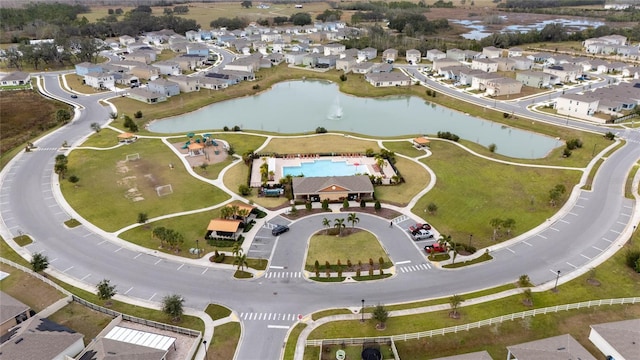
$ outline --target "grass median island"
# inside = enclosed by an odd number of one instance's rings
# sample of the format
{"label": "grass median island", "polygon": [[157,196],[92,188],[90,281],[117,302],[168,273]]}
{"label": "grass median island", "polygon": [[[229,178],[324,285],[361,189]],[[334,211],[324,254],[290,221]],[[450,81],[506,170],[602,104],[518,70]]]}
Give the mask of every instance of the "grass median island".
{"label": "grass median island", "polygon": [[[321,231],[311,237],[305,265],[306,271],[314,271],[314,266],[316,259],[319,263],[319,269],[322,276],[326,271],[325,261],[329,261],[332,273],[338,270],[337,262],[339,260],[344,271],[355,271],[358,265],[358,261],[362,261],[362,275],[367,275],[369,266],[369,259],[372,259],[376,270],[376,275],[378,273],[379,259],[381,256],[385,262],[383,268],[388,268],[391,264],[377,238],[370,232],[355,228],[355,232],[348,234],[352,229],[342,229],[342,236],[334,235],[327,235],[325,231]],[[348,269],[348,260],[351,260],[353,269]]]}
{"label": "grass median island", "polygon": [[239,322],[230,322],[215,327],[215,335],[213,336],[213,340],[207,352],[206,360],[233,360],[240,337],[241,333],[241,327]]}
{"label": "grass median island", "polygon": [[[175,154],[159,140],[141,139],[132,144],[107,151],[89,150],[75,150],[69,154],[68,175],[76,175],[80,180],[76,185],[64,180],[60,181],[62,191],[69,204],[86,219],[106,231],[113,231],[136,222],[139,213],[146,213],[149,218],[167,214],[207,207],[224,201],[229,197],[219,189],[194,178],[178,165],[173,170],[167,165],[171,163],[180,164]],[[156,191],[156,186],[171,185],[174,193],[160,197]],[[127,154],[139,154],[140,160],[126,161]],[[96,203],[97,195],[104,201]]]}
{"label": "grass median island", "polygon": [[[566,199],[573,186],[577,184],[582,174],[581,171],[535,168],[502,164],[479,158],[448,142],[435,141],[430,145],[433,155],[421,161],[434,170],[437,175],[437,181],[435,187],[418,201],[412,212],[420,216],[425,216],[441,233],[451,235],[453,240],[459,242],[469,240],[469,234],[473,234],[473,246],[480,248],[496,243],[491,238],[494,233],[489,221],[494,218],[506,219],[511,218],[515,220],[515,226],[509,237],[502,231],[498,241],[502,241],[533,228],[554,214]],[[549,206],[549,191],[559,184],[563,184],[567,190],[557,207]],[[429,203],[437,204],[437,210],[433,215],[425,212]]]}

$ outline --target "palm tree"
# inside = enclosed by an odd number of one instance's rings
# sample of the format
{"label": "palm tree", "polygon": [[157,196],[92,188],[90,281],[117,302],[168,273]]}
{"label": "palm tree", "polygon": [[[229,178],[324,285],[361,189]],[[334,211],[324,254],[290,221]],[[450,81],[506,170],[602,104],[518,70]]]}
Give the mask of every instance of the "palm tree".
{"label": "palm tree", "polygon": [[101,131],[101,127],[99,123],[95,122],[92,122],[90,126],[92,130],[93,130],[97,133],[99,133]]}
{"label": "palm tree", "polygon": [[516,221],[515,220],[511,218],[506,218],[502,223],[502,225],[505,229],[507,233],[507,236],[510,236],[512,230],[515,226]]}
{"label": "palm tree", "polygon": [[227,219],[232,215],[232,211],[234,211],[228,206],[224,206],[220,211],[220,217],[223,219]]}
{"label": "palm tree", "polygon": [[341,236],[342,230],[342,229],[346,227],[346,226],[344,223],[345,219],[340,218],[334,220],[334,227],[339,229],[339,234],[337,235]]}
{"label": "palm tree", "polygon": [[232,251],[233,256],[237,257],[243,253],[243,248],[242,250],[241,243],[239,242],[235,242]]}
{"label": "palm tree", "polygon": [[326,234],[328,234],[328,231],[331,225],[330,220],[325,217],[324,219],[323,217],[322,225],[327,228],[326,230]]}
{"label": "palm tree", "polygon": [[175,294],[171,295],[168,295],[163,298],[163,311],[171,317],[173,322],[179,322],[184,310],[183,311],[183,307],[184,299],[180,295]]}
{"label": "palm tree", "polygon": [[41,253],[36,253],[32,255],[31,264],[32,270],[37,273],[39,273],[43,271],[48,268],[49,264],[47,256],[46,256]]}
{"label": "palm tree", "polygon": [[235,257],[234,261],[234,265],[236,265],[238,270],[241,271],[243,271],[244,267],[248,267],[247,255],[245,254],[240,253],[239,255]]}
{"label": "palm tree", "polygon": [[452,310],[452,314],[451,312],[452,317],[457,318],[459,315],[457,311],[457,309],[464,300],[460,295],[454,295],[448,299]]}
{"label": "palm tree", "polygon": [[111,298],[118,292],[115,290],[116,286],[110,284],[110,280],[104,279],[96,285],[97,291],[97,295],[99,299],[105,301],[105,306],[111,306]]}
{"label": "palm tree", "polygon": [[350,213],[349,212],[347,221],[351,223],[352,224],[352,228],[359,222],[359,218],[358,218],[356,213]]}
{"label": "palm tree", "polygon": [[492,241],[497,239],[498,231],[500,227],[503,223],[503,220],[499,218],[494,218],[490,220],[490,225],[493,229]]}
{"label": "palm tree", "polygon": [[243,224],[246,221],[250,214],[250,210],[246,208],[241,208],[243,209],[239,209],[237,213],[238,216],[242,217]]}
{"label": "palm tree", "polygon": [[234,219],[235,219],[239,212],[239,206],[237,205],[232,205],[229,207],[230,206],[226,206],[230,208],[231,212],[230,216]]}

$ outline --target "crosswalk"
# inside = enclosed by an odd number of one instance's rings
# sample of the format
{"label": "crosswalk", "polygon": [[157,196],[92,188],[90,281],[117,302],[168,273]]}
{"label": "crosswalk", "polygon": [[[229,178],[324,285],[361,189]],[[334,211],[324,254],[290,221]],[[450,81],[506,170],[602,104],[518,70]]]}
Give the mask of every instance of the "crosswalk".
{"label": "crosswalk", "polygon": [[398,270],[403,273],[413,272],[418,271],[422,271],[431,269],[431,265],[426,263],[421,263],[423,264],[414,265],[410,265],[398,267]]}
{"label": "crosswalk", "polygon": [[302,278],[302,273],[300,272],[290,272],[274,271],[270,271],[266,273],[265,274],[264,278]]}
{"label": "crosswalk", "polygon": [[48,147],[39,147],[31,149],[31,151],[58,151],[59,149],[60,148]]}
{"label": "crosswalk", "polygon": [[240,318],[247,321],[294,321],[300,318],[300,314],[288,313],[258,313],[252,312],[250,313],[241,313]]}
{"label": "crosswalk", "polygon": [[397,224],[404,221],[409,219],[409,217],[405,215],[400,215],[392,220],[393,223]]}

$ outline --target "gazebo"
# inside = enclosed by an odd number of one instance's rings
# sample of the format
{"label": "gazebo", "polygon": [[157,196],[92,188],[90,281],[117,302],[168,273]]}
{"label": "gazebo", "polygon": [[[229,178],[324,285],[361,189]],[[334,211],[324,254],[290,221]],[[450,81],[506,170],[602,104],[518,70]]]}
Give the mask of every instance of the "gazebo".
{"label": "gazebo", "polygon": [[200,143],[192,143],[188,145],[188,150],[189,156],[194,156],[203,155],[204,153],[204,145]]}
{"label": "gazebo", "polygon": [[134,134],[126,132],[125,133],[121,133],[117,136],[119,141],[122,142],[130,143],[136,141],[137,137]]}
{"label": "gazebo", "polygon": [[430,143],[430,140],[429,140],[424,137],[418,137],[413,139],[413,144],[414,146],[422,148],[423,147],[428,147]]}
{"label": "gazebo", "polygon": [[223,237],[224,238],[232,238],[236,241],[236,234],[242,222],[240,220],[218,219],[212,219],[207,228],[207,232],[205,236],[207,238]]}

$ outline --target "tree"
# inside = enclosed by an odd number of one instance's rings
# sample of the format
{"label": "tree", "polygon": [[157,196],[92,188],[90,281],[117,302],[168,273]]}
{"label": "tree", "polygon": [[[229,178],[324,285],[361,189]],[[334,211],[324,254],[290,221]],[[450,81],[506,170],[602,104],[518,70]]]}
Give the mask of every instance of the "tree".
{"label": "tree", "polygon": [[97,133],[99,133],[101,130],[101,126],[96,122],[92,122],[90,126],[92,130],[93,130]]}
{"label": "tree", "polygon": [[59,175],[63,180],[68,169],[67,166],[68,160],[66,156],[62,154],[56,156],[55,161],[54,168],[54,172]]}
{"label": "tree", "polygon": [[533,306],[533,295],[531,289],[528,288],[524,290],[523,291],[522,293],[524,297],[523,301],[524,305],[529,306],[529,307]]}
{"label": "tree", "polygon": [[245,254],[240,253],[239,255],[235,257],[234,261],[234,265],[238,267],[236,268],[240,271],[243,271],[245,267],[248,267],[247,255]]}
{"label": "tree", "polygon": [[289,20],[295,25],[297,26],[301,26],[308,25],[312,23],[312,20],[310,14],[302,12],[301,13],[297,13],[292,15]]}
{"label": "tree", "polygon": [[347,221],[351,223],[352,225],[352,229],[359,221],[359,219],[356,213],[349,213],[348,216]]}
{"label": "tree", "polygon": [[344,225],[345,219],[341,218],[339,218],[334,220],[334,227],[337,228],[338,228],[339,234],[337,235],[341,236],[342,232],[342,229],[346,227],[345,223]]}
{"label": "tree", "polygon": [[524,274],[520,276],[518,280],[518,285],[521,287],[530,287],[532,286],[529,276],[525,274]]}
{"label": "tree", "polygon": [[430,215],[434,215],[437,213],[438,207],[434,202],[430,202],[427,207],[427,211],[428,211]]}
{"label": "tree", "polygon": [[331,226],[330,220],[325,217],[324,219],[323,217],[322,225],[327,228],[326,230],[326,234],[328,234],[328,231]]}
{"label": "tree", "polygon": [[101,280],[96,286],[97,291],[97,295],[99,299],[105,301],[105,306],[111,306],[111,298],[118,292],[115,290],[116,286],[110,284],[110,280],[106,279]]}
{"label": "tree", "polygon": [[383,305],[379,304],[378,304],[374,310],[372,316],[377,322],[376,328],[380,329],[384,329],[386,326],[386,322],[389,316],[388,312]]}
{"label": "tree", "polygon": [[343,202],[343,209],[348,209],[349,207],[349,202],[347,198],[345,198]]}
{"label": "tree", "polygon": [[234,257],[237,257],[243,253],[243,250],[240,242],[235,242],[233,247],[232,249],[232,253]]}
{"label": "tree", "polygon": [[147,213],[142,212],[138,213],[137,222],[141,224],[143,224],[147,222],[148,220],[148,215],[146,214]]}
{"label": "tree", "polygon": [[449,315],[454,318],[458,318],[459,314],[457,310],[460,305],[464,300],[461,296],[456,294],[449,298],[449,303],[451,307],[452,311]]}
{"label": "tree", "polygon": [[549,194],[550,206],[555,207],[563,194],[566,192],[566,187],[562,184],[558,184],[551,190],[550,190]]}
{"label": "tree", "polygon": [[376,212],[380,210],[381,209],[381,205],[379,201],[377,199],[374,204],[374,208]]}
{"label": "tree", "polygon": [[135,112],[134,115],[135,118],[138,119],[142,118],[143,114],[142,111],[139,110]]}
{"label": "tree", "polygon": [[506,218],[502,223],[503,228],[506,230],[507,234],[507,236],[511,236],[511,232],[515,227],[515,225],[516,221],[512,218]]}
{"label": "tree", "polygon": [[176,294],[171,294],[173,295],[168,295],[164,297],[162,301],[163,305],[162,310],[164,312],[171,317],[172,322],[179,322],[182,315],[184,311],[183,306],[184,300],[181,296]]}
{"label": "tree", "polygon": [[118,118],[118,113],[116,112],[111,112],[109,115],[110,119],[115,120]]}
{"label": "tree", "polygon": [[503,223],[503,220],[499,218],[492,218],[490,221],[490,226],[492,227],[493,231],[492,240],[496,240],[498,236],[498,232]]}
{"label": "tree", "polygon": [[44,255],[41,253],[35,253],[33,255],[30,263],[33,271],[37,273],[39,273],[47,269],[49,265],[48,257]]}
{"label": "tree", "polygon": [[321,206],[323,211],[327,211],[329,208],[329,203],[328,199],[324,199]]}
{"label": "tree", "polygon": [[252,2],[250,1],[246,1],[246,0],[241,2],[241,6],[244,8],[248,8],[247,9],[252,7]]}
{"label": "tree", "polygon": [[69,122],[71,118],[71,113],[66,109],[59,109],[56,113],[55,118],[57,123],[65,124]]}

